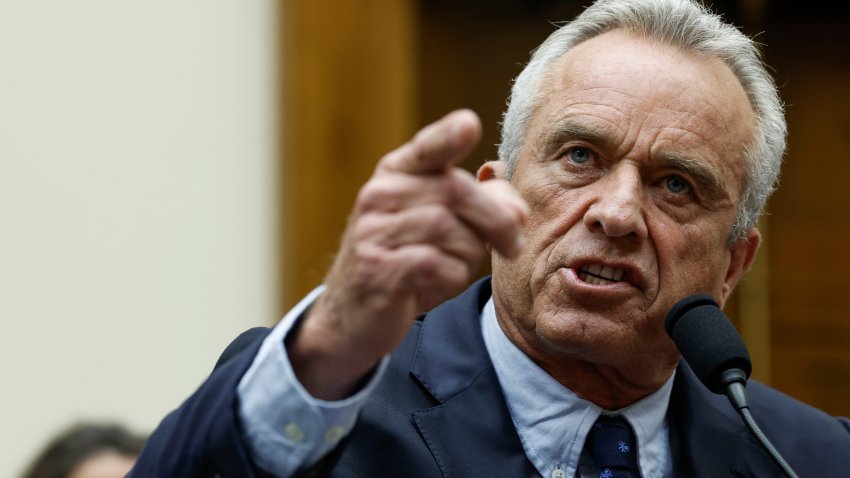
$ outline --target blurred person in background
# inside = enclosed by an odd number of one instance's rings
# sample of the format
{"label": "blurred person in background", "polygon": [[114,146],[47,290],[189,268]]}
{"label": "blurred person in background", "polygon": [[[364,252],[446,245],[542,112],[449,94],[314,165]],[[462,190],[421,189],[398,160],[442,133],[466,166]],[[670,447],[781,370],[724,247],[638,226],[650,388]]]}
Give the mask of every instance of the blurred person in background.
{"label": "blurred person in background", "polygon": [[52,439],[33,461],[21,478],[123,478],[131,468],[144,445],[146,437],[136,434],[117,424],[100,424],[81,423],[72,426]]}

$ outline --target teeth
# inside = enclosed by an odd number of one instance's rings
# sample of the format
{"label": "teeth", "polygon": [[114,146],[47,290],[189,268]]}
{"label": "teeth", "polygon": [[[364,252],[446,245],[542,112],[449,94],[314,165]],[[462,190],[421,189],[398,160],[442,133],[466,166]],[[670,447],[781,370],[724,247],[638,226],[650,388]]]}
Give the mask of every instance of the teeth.
{"label": "teeth", "polygon": [[579,275],[583,281],[591,285],[601,285],[609,283],[607,280],[582,272]]}
{"label": "teeth", "polygon": [[618,281],[622,280],[624,273],[624,271],[620,269],[617,269],[613,271],[613,275],[612,277],[614,281]]}
{"label": "teeth", "polygon": [[585,282],[592,285],[600,285],[607,284],[611,282],[618,282],[622,280],[624,276],[624,271],[621,269],[616,269],[610,266],[603,266],[599,264],[593,264],[583,268],[579,272],[579,277]]}

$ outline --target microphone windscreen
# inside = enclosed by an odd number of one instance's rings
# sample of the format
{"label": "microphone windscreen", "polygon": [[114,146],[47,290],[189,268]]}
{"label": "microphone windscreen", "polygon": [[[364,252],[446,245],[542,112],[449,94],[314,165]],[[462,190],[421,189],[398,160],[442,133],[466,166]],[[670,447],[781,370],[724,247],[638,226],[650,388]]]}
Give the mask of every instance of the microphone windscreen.
{"label": "microphone windscreen", "polygon": [[724,393],[726,385],[720,377],[724,371],[734,368],[740,368],[749,378],[752,368],[749,354],[737,331],[711,296],[699,294],[687,297],[676,304],[670,311],[665,322],[665,329],[697,376],[709,389],[716,393]]}

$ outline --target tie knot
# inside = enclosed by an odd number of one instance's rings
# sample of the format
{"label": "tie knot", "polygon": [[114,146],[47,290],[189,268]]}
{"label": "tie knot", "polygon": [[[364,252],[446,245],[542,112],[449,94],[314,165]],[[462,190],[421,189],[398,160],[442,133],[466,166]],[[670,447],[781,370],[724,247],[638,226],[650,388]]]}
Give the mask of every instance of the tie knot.
{"label": "tie knot", "polygon": [[638,477],[636,441],[630,425],[620,416],[600,416],[591,429],[588,435],[586,445],[588,452],[595,463],[602,471],[599,478]]}

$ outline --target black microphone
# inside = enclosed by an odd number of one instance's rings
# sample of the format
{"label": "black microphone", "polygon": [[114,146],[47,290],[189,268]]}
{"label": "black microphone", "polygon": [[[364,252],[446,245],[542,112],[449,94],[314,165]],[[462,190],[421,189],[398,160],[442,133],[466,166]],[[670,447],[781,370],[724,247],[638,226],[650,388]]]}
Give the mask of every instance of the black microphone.
{"label": "black microphone", "polygon": [[752,369],[749,353],[737,331],[711,296],[701,294],[687,297],[672,307],[665,321],[665,328],[684,358],[704,385],[716,394],[724,393],[752,432],[777,464],[789,478],[797,478],[796,474],[763,433],[750,413],[748,399],[745,386]]}

